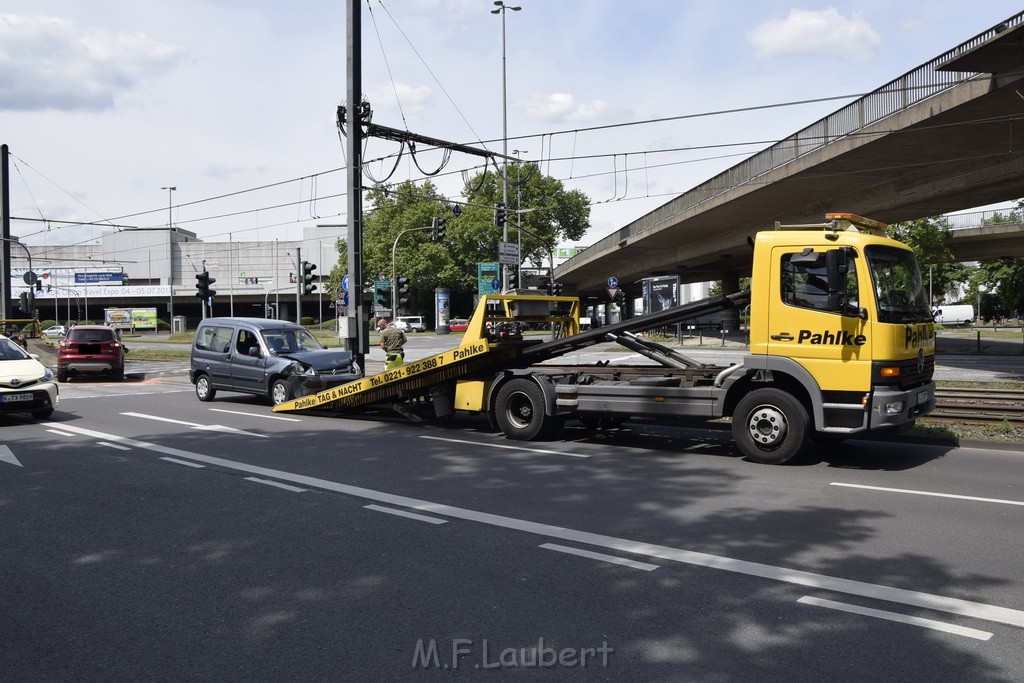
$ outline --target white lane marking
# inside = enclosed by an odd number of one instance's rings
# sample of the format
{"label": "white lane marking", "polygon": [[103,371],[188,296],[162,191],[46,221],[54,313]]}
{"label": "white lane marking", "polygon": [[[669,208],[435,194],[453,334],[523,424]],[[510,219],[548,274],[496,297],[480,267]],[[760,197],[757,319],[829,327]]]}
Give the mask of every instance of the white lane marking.
{"label": "white lane marking", "polygon": [[160,459],[168,462],[180,465],[196,468],[205,468],[205,465],[197,463],[179,459],[171,457],[161,457]]}
{"label": "white lane marking", "polygon": [[254,477],[245,477],[246,480],[283,489],[293,492],[306,492],[308,489],[297,487],[271,480]]}
{"label": "white lane marking", "polygon": [[114,441],[137,448],[193,460],[216,466],[352,496],[396,506],[561,540],[715,569],[828,591],[843,593],[952,613],[1024,628],[1024,611],[982,603],[792,569],[577,530],[432,502],[313,477],[190,452],[184,450],[69,425],[68,430],[86,436]]}
{"label": "white lane marking", "polygon": [[525,451],[533,453],[551,454],[582,458],[587,458],[592,457],[588,454],[582,454],[533,448],[522,446],[478,442],[478,441],[456,439],[441,437],[421,435],[419,438],[449,442],[453,443],[468,444],[490,448],[495,448]]}
{"label": "white lane marking", "polygon": [[272,415],[256,414],[250,412],[213,408],[208,409],[213,412],[218,412],[259,418],[295,422],[301,422],[303,419],[297,418]]}
{"label": "white lane marking", "polygon": [[938,621],[844,603],[807,596],[803,596],[796,602],[882,619],[940,631],[975,639],[986,641],[992,637],[992,633]]}
{"label": "white lane marking", "polygon": [[115,449],[119,450],[128,451],[132,449],[122,445],[112,443],[105,441],[99,441],[98,444]]}
{"label": "white lane marking", "polygon": [[199,430],[210,431],[223,432],[256,437],[261,438],[269,438],[269,436],[241,430],[234,428],[221,425],[205,425],[153,415],[133,412],[121,412],[122,415],[186,426]]}
{"label": "white lane marking", "polygon": [[831,482],[831,486],[854,488],[878,491],[948,498],[981,502],[1012,505],[1020,506],[1024,506],[1024,501],[1019,501],[971,496],[945,493],[882,487],[865,485],[836,482]]}
{"label": "white lane marking", "polygon": [[69,432],[56,429],[47,429],[48,432],[62,436],[69,437],[74,436],[74,434]]}
{"label": "white lane marking", "polygon": [[0,445],[0,462],[6,462],[16,466],[23,467],[23,466],[14,455],[8,446],[4,445]]}
{"label": "white lane marking", "polygon": [[447,523],[447,520],[440,519],[402,510],[370,504],[363,508],[416,520],[434,524],[442,524]]}
{"label": "white lane marking", "polygon": [[546,543],[539,546],[541,548],[579,556],[625,566],[646,571],[652,571],[660,567],[658,565],[636,561],[614,556],[551,543]]}

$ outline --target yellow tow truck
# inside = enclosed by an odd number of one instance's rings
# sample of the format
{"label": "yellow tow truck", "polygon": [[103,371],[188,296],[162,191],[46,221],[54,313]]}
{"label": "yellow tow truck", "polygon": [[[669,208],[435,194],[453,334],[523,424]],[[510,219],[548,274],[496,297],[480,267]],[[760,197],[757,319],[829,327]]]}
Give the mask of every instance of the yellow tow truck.
{"label": "yellow tow truck", "polygon": [[[578,299],[525,294],[483,296],[458,347],[398,368],[276,406],[275,411],[321,410],[342,411],[387,406],[409,415],[444,419],[460,411],[485,414],[509,439],[530,440],[552,435],[571,417],[596,429],[626,421],[655,420],[694,424],[731,416],[733,437],[741,453],[756,462],[778,464],[797,456],[809,441],[838,441],[860,433],[906,429],[934,408],[934,322],[916,259],[910,247],[884,236],[884,224],[852,214],[833,213],[818,225],[779,225],[755,234],[751,291],[705,299],[595,329],[580,331]],[[750,350],[740,361],[726,367],[706,365],[635,333],[750,304]],[[604,341],[613,341],[653,361],[657,365],[555,365],[553,359]],[[555,331],[550,341],[522,336],[523,325],[547,322]]]}

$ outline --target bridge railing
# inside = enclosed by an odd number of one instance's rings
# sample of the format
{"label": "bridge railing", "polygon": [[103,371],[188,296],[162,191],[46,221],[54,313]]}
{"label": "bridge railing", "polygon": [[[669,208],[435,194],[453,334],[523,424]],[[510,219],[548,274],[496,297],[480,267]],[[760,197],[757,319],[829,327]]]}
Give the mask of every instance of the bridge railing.
{"label": "bridge railing", "polygon": [[[723,193],[754,180],[798,158],[903,110],[923,100],[976,77],[974,73],[938,71],[936,67],[970,50],[1001,32],[993,27],[866,95],[732,167],[595,243],[585,252],[569,259],[559,267],[571,267],[574,263],[592,258],[598,253],[612,249],[631,237],[638,236]],[[1024,11],[1003,22],[1004,27],[1012,28],[1024,22]]]}

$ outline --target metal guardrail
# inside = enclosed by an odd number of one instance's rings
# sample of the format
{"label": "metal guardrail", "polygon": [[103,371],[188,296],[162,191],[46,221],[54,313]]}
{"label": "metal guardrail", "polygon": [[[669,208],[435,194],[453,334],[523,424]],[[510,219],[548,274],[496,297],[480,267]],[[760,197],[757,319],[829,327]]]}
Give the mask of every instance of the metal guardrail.
{"label": "metal guardrail", "polygon": [[[571,267],[581,259],[617,247],[622,241],[649,231],[696,206],[736,187],[743,185],[796,159],[901,111],[927,98],[950,89],[977,76],[972,73],[937,71],[936,67],[970,50],[995,36],[999,31],[993,27],[884,85],[872,92],[710,179],[643,217],[591,245],[587,251],[563,262],[560,267]],[[1024,11],[1001,23],[1011,29],[1024,22]]]}

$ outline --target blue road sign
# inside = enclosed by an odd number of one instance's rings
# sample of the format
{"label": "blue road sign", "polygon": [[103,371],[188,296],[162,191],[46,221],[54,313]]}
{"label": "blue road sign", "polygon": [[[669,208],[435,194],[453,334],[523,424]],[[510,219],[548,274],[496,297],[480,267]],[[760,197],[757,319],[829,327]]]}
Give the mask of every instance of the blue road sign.
{"label": "blue road sign", "polygon": [[500,290],[501,286],[501,281],[497,278],[495,278],[491,280],[491,284],[492,290],[496,292]]}
{"label": "blue road sign", "polygon": [[607,286],[610,288],[618,288],[618,280],[615,276],[610,276],[607,281]]}
{"label": "blue road sign", "polygon": [[349,289],[349,277],[347,274],[343,276],[342,281],[342,289],[346,291],[346,293]]}
{"label": "blue road sign", "polygon": [[461,215],[462,211],[460,205],[456,204],[452,206],[452,211],[453,215],[457,218]]}

